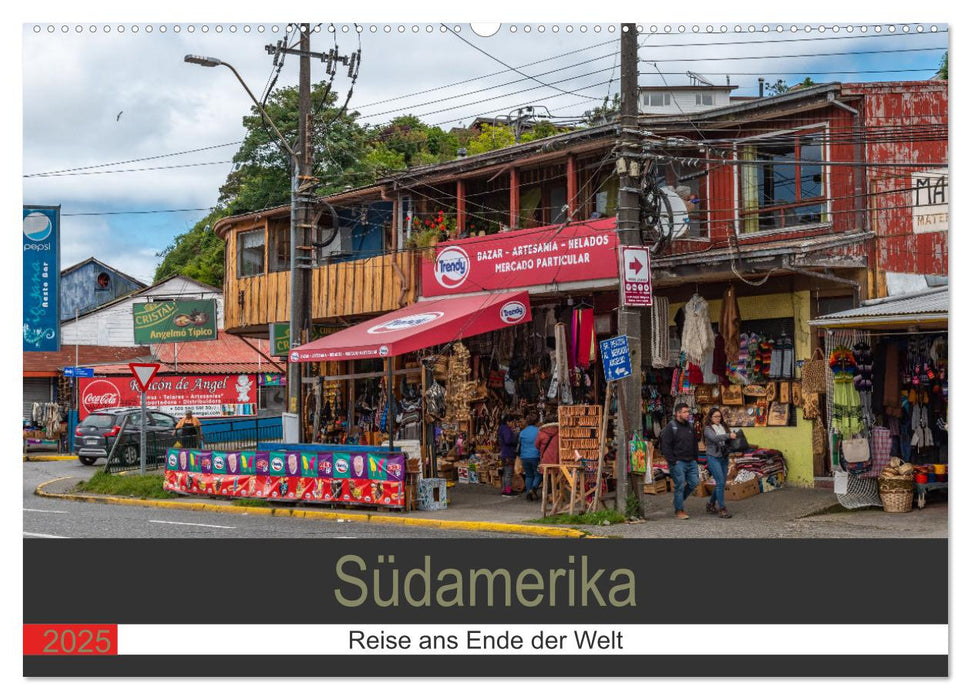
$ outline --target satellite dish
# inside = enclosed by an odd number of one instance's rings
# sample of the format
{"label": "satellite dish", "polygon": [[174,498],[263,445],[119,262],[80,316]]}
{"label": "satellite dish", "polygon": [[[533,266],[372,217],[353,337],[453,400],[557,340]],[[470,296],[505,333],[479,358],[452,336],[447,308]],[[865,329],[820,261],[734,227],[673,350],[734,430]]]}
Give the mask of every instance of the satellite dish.
{"label": "satellite dish", "polygon": [[681,237],[688,231],[689,218],[686,204],[673,188],[667,186],[659,188],[668,205],[661,208],[659,219],[659,226],[662,232],[669,240]]}

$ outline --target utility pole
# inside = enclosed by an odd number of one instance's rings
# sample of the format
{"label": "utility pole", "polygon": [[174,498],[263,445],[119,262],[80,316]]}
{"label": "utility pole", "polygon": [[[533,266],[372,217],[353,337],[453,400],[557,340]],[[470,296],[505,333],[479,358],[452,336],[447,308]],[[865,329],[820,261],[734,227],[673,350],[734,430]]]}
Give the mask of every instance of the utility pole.
{"label": "utility pole", "polygon": [[[267,46],[268,53],[280,52],[299,55],[299,101],[298,140],[292,158],[290,258],[290,347],[299,346],[309,341],[309,328],[312,257],[312,248],[309,231],[312,227],[315,179],[313,175],[313,155],[311,141],[311,57],[323,58],[310,52],[310,24],[299,24],[300,40],[298,49],[288,49],[282,46]],[[288,389],[288,411],[297,415],[298,429],[303,434],[302,364],[288,361],[287,383]]]}
{"label": "utility pole", "polygon": [[[637,26],[631,23],[622,25],[621,40],[621,95],[617,169],[619,176],[619,196],[616,225],[619,245],[643,245],[640,227],[640,193],[639,188],[640,172],[638,126],[638,73]],[[630,419],[630,426],[623,420],[616,422],[617,450],[616,468],[617,490],[617,510],[625,512],[628,494],[628,442],[632,436],[640,431],[642,423],[641,402],[642,381],[641,374],[641,313],[638,307],[629,308],[624,305],[623,275],[619,270],[619,283],[618,334],[628,336],[633,372],[631,376],[618,381],[618,403],[624,405],[619,412]]]}

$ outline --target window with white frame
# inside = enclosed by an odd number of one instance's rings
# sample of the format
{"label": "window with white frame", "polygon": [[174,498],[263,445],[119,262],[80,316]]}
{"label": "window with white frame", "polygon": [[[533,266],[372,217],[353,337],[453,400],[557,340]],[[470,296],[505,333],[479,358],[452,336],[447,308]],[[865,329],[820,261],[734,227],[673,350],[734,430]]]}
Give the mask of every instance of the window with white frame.
{"label": "window with white frame", "polygon": [[671,103],[671,97],[670,93],[651,93],[649,96],[649,106],[655,107],[662,106],[669,106]]}
{"label": "window with white frame", "polygon": [[756,233],[761,231],[828,223],[829,219],[827,208],[823,159],[823,131],[814,131],[783,134],[756,141],[739,144],[739,157],[742,162],[739,169],[741,202],[740,213],[742,233]]}
{"label": "window with white frame", "polygon": [[238,252],[238,277],[243,277],[263,274],[264,270],[265,250],[265,233],[264,228],[240,233],[237,240]]}
{"label": "window with white frame", "polygon": [[709,93],[695,93],[696,105],[710,106],[713,105],[713,95]]}

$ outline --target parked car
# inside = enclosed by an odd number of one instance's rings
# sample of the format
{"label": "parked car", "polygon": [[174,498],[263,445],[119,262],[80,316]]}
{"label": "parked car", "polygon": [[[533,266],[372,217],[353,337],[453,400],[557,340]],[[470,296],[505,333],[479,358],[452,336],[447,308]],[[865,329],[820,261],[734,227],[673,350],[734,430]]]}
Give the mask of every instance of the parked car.
{"label": "parked car", "polygon": [[[100,458],[107,458],[116,440],[120,440],[118,456],[123,464],[134,465],[139,463],[141,412],[140,408],[112,408],[97,411],[90,414],[80,423],[75,432],[74,450],[82,464],[91,466]],[[163,411],[147,410],[148,423],[146,428],[149,433],[149,459],[156,458],[165,451],[166,438],[172,438],[177,419]],[[124,416],[128,416],[124,429],[121,428]]]}

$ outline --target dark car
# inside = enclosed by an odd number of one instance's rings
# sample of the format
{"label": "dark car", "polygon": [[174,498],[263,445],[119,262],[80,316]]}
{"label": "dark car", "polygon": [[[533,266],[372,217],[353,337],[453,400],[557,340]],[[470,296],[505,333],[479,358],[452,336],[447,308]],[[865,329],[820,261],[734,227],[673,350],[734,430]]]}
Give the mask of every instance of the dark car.
{"label": "dark car", "polygon": [[[141,408],[112,408],[97,411],[90,414],[82,421],[75,431],[74,450],[82,464],[93,465],[98,458],[107,458],[116,440],[121,439],[117,454],[123,464],[132,465],[139,463]],[[149,433],[148,440],[149,450],[164,452],[165,438],[171,438],[177,421],[172,415],[150,409],[147,413],[148,421],[146,428]],[[121,427],[124,416],[128,417],[123,431]],[[148,456],[153,457],[150,451]]]}

